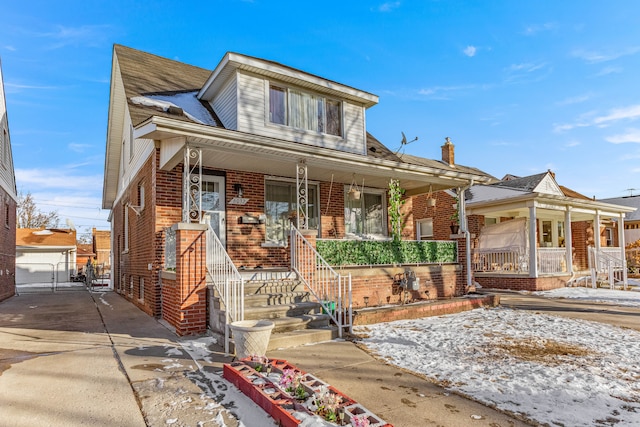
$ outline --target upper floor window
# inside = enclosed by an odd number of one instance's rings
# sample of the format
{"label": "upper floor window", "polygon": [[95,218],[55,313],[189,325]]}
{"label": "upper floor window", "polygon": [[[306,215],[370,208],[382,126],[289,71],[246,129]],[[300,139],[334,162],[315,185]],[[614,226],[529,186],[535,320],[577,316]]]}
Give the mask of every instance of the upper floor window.
{"label": "upper floor window", "polygon": [[269,122],[285,125],[295,128],[333,135],[342,136],[342,118],[340,101],[327,98],[300,90],[270,85],[269,98]]}

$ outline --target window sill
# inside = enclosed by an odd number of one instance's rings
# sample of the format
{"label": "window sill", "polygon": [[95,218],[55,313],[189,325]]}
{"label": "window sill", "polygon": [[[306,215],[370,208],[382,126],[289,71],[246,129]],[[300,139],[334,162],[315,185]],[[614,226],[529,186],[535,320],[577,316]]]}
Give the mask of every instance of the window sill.
{"label": "window sill", "polygon": [[261,244],[261,247],[266,248],[285,248],[289,246],[285,243],[268,243],[266,242]]}

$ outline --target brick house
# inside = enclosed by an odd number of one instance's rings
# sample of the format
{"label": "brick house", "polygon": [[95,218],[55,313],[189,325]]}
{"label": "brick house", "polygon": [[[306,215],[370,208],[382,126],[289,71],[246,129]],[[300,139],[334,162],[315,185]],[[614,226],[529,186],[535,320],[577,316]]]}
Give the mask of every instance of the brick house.
{"label": "brick house", "polygon": [[[291,222],[312,247],[324,240],[335,246],[349,240],[387,241],[391,234],[389,183],[394,178],[404,190],[400,230],[403,239],[414,239],[413,195],[467,186],[471,182],[491,182],[491,178],[475,169],[393,153],[366,131],[366,110],[379,102],[376,95],[281,64],[236,53],[227,53],[214,70],[207,70],[115,44],[113,57],[102,207],[111,211],[112,237],[112,281],[114,289],[150,315],[163,317],[182,334],[202,332],[207,311],[218,310],[206,301],[206,283],[217,280],[212,268],[230,262],[229,270],[251,272],[291,269],[295,262],[297,275],[313,274],[301,261],[304,257],[292,240]],[[395,274],[404,271],[398,264],[375,270],[368,266],[340,266],[339,273],[352,276],[353,305],[383,304],[398,296],[392,290]],[[435,298],[459,295],[465,290],[464,265],[456,261],[416,267],[422,288],[415,292]],[[224,249],[220,254],[207,246],[214,243]],[[458,257],[466,245],[457,245]]]}
{"label": "brick house", "polygon": [[[475,185],[465,191],[465,209],[472,246],[469,270],[473,273],[474,280],[484,287],[537,291],[562,287],[578,276],[589,274],[589,247],[596,255],[624,260],[624,236],[615,227],[616,223],[624,224],[625,216],[634,210],[619,203],[596,201],[560,185],[556,182],[554,172],[549,172],[523,177],[508,175],[500,181],[484,185]],[[414,212],[416,222],[430,232],[421,234],[427,238],[441,238],[454,211],[452,207],[456,202],[456,193],[449,191],[436,194],[437,205],[426,208],[426,195],[415,196],[414,206],[421,206]],[[625,269],[617,269],[618,280],[626,282]],[[598,224],[600,239],[594,239],[594,224]]]}
{"label": "brick house", "polygon": [[0,62],[0,216],[4,230],[0,234],[0,301],[15,295],[16,229],[16,221],[17,193],[10,137],[1,60]]}

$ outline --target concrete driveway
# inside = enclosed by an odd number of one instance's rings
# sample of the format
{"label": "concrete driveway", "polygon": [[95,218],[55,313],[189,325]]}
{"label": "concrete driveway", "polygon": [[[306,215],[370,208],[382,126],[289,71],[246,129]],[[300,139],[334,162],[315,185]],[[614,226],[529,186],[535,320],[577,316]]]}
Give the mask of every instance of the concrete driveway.
{"label": "concrete driveway", "polygon": [[486,292],[499,294],[501,306],[553,315],[585,320],[595,321],[621,327],[631,328],[640,331],[640,308],[621,306],[609,303],[604,303],[564,298],[551,299],[529,294],[525,294],[513,291],[502,291],[490,290]]}

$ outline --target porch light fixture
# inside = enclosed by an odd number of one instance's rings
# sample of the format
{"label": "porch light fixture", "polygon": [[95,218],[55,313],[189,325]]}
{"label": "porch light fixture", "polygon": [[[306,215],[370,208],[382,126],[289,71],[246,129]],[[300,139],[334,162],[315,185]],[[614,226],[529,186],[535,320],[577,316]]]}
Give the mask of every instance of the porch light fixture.
{"label": "porch light fixture", "polygon": [[242,185],[243,184],[237,183],[233,185],[234,191],[236,191],[237,195],[237,197],[242,198],[243,194],[243,190]]}

